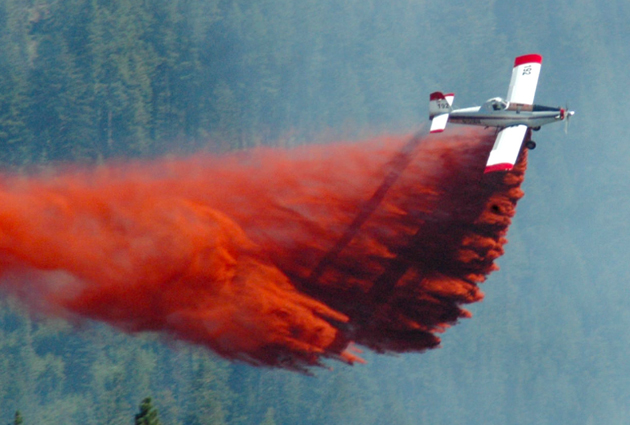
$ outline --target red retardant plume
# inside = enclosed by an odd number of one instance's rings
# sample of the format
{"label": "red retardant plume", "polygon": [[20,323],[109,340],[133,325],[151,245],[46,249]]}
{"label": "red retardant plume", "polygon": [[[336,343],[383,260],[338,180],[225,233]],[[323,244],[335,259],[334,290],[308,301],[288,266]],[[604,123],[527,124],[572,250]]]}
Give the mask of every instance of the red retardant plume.
{"label": "red retardant plume", "polygon": [[351,342],[382,352],[422,351],[440,344],[436,334],[470,314],[461,306],[483,299],[478,286],[495,267],[493,261],[503,253],[504,238],[519,199],[526,165],[524,153],[513,171],[484,174],[485,163],[495,137],[490,133],[466,129],[428,136],[386,137],[361,142],[306,146],[289,150],[265,148],[221,156],[200,155],[188,158],[105,165],[88,169],[67,169],[28,176],[4,176],[0,182],[0,284],[8,292],[19,295],[35,311],[76,320],[84,318],[102,321],[128,332],[154,331],[204,346],[229,359],[303,371],[329,357],[350,363],[361,360]]}

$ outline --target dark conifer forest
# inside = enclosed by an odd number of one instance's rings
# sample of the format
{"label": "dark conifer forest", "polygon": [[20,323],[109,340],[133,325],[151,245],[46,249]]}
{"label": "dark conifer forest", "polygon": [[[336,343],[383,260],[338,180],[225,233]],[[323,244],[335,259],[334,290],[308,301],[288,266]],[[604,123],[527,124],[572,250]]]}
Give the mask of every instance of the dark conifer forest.
{"label": "dark conifer forest", "polygon": [[0,0],[0,162],[5,172],[22,173],[60,163],[101,164],[110,160],[225,152],[261,146],[290,146],[388,133],[411,133],[427,122],[429,93],[435,90],[454,91],[456,106],[469,106],[506,93],[514,56],[538,52],[545,58],[535,100],[543,104],[568,104],[577,111],[566,136],[560,123],[536,133],[538,148],[530,153],[528,173],[501,267],[482,286],[486,299],[470,308],[474,315],[445,332],[441,349],[393,356],[364,352],[368,364],[351,366],[337,363],[313,371],[313,376],[228,362],[203,348],[149,334],[129,335],[96,322],[71,323],[29,311],[12,296],[0,297],[0,423],[94,425],[143,424],[183,425],[396,424],[621,424],[630,421],[630,220],[630,143],[627,126],[630,121],[630,48],[630,3],[626,0],[501,2],[497,1],[355,0]]}

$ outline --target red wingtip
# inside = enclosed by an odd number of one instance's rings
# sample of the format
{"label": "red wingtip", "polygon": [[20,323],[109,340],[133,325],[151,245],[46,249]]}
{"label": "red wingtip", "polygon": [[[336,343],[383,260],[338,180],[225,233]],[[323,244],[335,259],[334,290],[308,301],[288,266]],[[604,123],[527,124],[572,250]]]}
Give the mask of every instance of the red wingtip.
{"label": "red wingtip", "polygon": [[516,58],[515,60],[514,67],[516,67],[523,64],[530,63],[537,63],[541,64],[542,62],[542,56],[538,54],[526,54],[528,55],[523,55]]}
{"label": "red wingtip", "polygon": [[430,133],[440,133],[444,131],[444,129],[437,129],[435,130],[431,130]]}
{"label": "red wingtip", "polygon": [[484,173],[488,173],[498,171],[508,171],[512,169],[513,168],[513,164],[507,163],[498,163],[500,164],[489,165],[491,166],[486,166]]}

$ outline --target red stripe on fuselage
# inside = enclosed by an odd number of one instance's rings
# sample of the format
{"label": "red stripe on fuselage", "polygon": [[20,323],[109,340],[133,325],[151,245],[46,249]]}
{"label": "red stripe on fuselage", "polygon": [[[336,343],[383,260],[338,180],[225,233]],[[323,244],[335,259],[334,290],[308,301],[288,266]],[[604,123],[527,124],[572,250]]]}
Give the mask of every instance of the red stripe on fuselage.
{"label": "red stripe on fuselage", "polygon": [[541,64],[542,62],[542,56],[538,54],[530,54],[526,55],[520,56],[515,59],[514,67],[516,67],[523,64],[530,63],[537,63]]}

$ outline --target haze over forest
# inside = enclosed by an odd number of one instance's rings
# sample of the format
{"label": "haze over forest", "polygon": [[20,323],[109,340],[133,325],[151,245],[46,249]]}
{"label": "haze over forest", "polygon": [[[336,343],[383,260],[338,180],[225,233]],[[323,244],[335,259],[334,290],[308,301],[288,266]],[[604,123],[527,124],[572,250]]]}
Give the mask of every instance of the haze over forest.
{"label": "haze over forest", "polygon": [[629,120],[630,101],[623,91],[629,86],[630,3],[623,0],[531,2],[457,1],[434,3],[419,0],[387,1],[275,0],[54,0],[0,0],[0,160],[7,171],[42,169],[55,162],[99,164],[111,159],[191,154],[200,150],[224,152],[264,145],[290,146],[341,139],[357,139],[386,132],[411,133],[427,122],[429,93],[435,90],[455,91],[455,106],[469,106],[506,93],[514,56],[538,52],[544,57],[536,103],[568,106],[577,111],[565,136],[562,124],[549,125],[534,135],[539,147],[530,153],[523,198],[518,206],[501,266],[482,286],[486,299],[470,307],[474,315],[445,332],[441,349],[389,357],[364,352],[368,364],[317,370],[314,377],[226,362],[201,348],[145,335],[129,336],[96,322],[75,329],[65,321],[31,317],[15,298],[3,297],[0,319],[0,421],[7,424],[20,409],[26,424],[130,424],[143,397],[151,396],[163,424],[441,424],[445,423],[524,424],[621,424],[630,421],[629,305],[630,146],[625,125]]}

